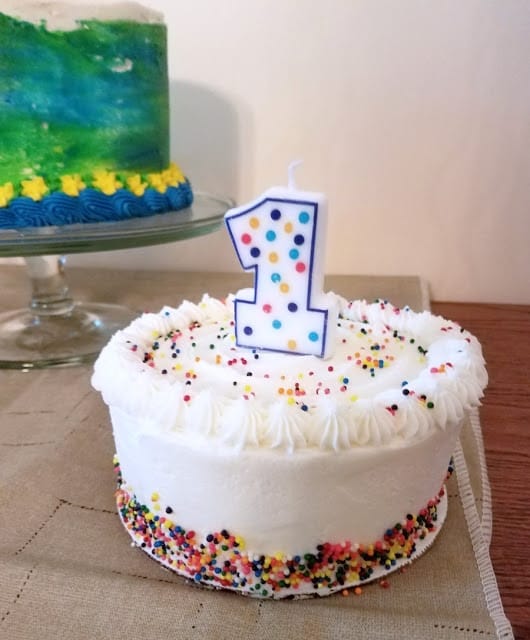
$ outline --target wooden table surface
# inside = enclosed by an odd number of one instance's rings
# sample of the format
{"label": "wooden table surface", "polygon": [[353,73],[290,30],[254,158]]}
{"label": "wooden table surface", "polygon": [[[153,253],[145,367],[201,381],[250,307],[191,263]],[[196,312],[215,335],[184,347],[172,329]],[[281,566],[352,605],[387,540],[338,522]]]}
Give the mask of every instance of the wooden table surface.
{"label": "wooden table surface", "polygon": [[480,413],[492,492],[493,514],[493,529],[491,555],[506,615],[513,625],[515,638],[530,639],[530,561],[527,555],[526,545],[530,543],[530,312],[530,306],[514,305],[449,303],[436,302],[431,305],[434,312],[456,321],[477,336],[482,344],[489,375],[489,383]]}

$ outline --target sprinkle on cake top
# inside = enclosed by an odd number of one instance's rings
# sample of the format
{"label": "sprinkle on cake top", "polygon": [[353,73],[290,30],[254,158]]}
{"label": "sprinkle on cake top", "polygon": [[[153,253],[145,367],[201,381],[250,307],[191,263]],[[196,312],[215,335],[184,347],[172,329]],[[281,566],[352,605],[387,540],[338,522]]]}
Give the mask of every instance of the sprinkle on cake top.
{"label": "sprinkle on cake top", "polygon": [[[455,324],[426,312],[416,313],[408,308],[399,309],[386,302],[350,302],[338,297],[340,310],[335,355],[329,359],[239,348],[235,346],[233,311],[233,300],[221,301],[205,296],[198,306],[185,301],[177,310],[166,307],[158,314],[145,314],[124,331],[118,333],[104,351],[97,365],[94,380],[108,402],[134,410],[155,423],[160,412],[172,412],[175,435],[218,439],[228,447],[273,447],[290,451],[315,447],[334,450],[363,446],[393,445],[423,437],[431,430],[462,419],[465,411],[478,403],[487,379],[480,347],[475,338]],[[111,353],[121,355],[117,361]]]}

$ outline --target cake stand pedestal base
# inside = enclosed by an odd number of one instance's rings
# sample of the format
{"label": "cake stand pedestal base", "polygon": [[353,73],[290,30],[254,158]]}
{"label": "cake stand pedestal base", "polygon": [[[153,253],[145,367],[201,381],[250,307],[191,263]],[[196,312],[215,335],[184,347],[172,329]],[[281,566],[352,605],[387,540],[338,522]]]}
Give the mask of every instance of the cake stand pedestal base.
{"label": "cake stand pedestal base", "polygon": [[87,304],[75,302],[70,296],[64,273],[64,258],[56,254],[123,249],[156,245],[193,238],[216,231],[222,224],[225,212],[235,204],[231,200],[195,191],[193,204],[186,209],[110,222],[78,223],[57,226],[16,229],[0,229],[0,257],[25,257],[31,288],[31,299],[27,309],[0,313],[0,369],[32,369],[74,365],[93,361],[114,332],[128,325],[139,314],[124,307],[111,304]]}
{"label": "cake stand pedestal base", "polygon": [[33,314],[27,310],[21,310],[0,314],[0,368],[9,369],[28,369],[75,365],[94,360],[114,332],[130,323],[137,314],[123,307],[107,304],[76,304],[69,313],[57,316],[41,316]]}
{"label": "cake stand pedestal base", "polygon": [[89,304],[77,303],[70,297],[64,274],[64,258],[56,256],[47,256],[26,259],[32,292],[29,308],[7,312],[0,314],[0,368],[29,370],[28,369],[75,365],[93,361],[114,333],[131,322],[137,314],[127,308],[112,304],[94,303]]}

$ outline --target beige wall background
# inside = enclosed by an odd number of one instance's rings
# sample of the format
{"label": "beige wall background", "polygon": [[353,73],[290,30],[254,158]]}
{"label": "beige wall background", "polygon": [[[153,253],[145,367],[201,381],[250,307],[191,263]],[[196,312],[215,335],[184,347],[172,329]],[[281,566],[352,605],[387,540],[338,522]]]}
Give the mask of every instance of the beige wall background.
{"label": "beige wall background", "polygon": [[[530,2],[526,0],[372,0],[329,0],[325,3],[300,0],[179,0],[143,0],[143,4],[164,12],[168,26],[172,113],[171,150],[197,188],[234,197],[239,204],[254,198],[272,184],[286,184],[288,162],[300,158],[305,162],[296,173],[299,188],[325,192],[330,200],[326,268],[327,273],[420,274],[430,285],[432,297],[437,300],[530,303]],[[149,248],[71,256],[69,264],[124,268],[231,271],[240,269],[226,233],[222,230],[207,237]]]}

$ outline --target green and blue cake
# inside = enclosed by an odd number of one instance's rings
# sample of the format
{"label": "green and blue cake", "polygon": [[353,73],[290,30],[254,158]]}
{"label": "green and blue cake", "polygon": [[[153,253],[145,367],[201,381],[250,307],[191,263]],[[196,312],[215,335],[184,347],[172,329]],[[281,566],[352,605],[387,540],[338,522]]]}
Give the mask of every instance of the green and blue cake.
{"label": "green and blue cake", "polygon": [[7,1],[1,4],[0,23],[0,229],[121,220],[183,209],[191,204],[193,196],[189,181],[169,156],[169,99],[167,61],[167,31],[161,15],[134,3],[91,5],[80,3]]}

